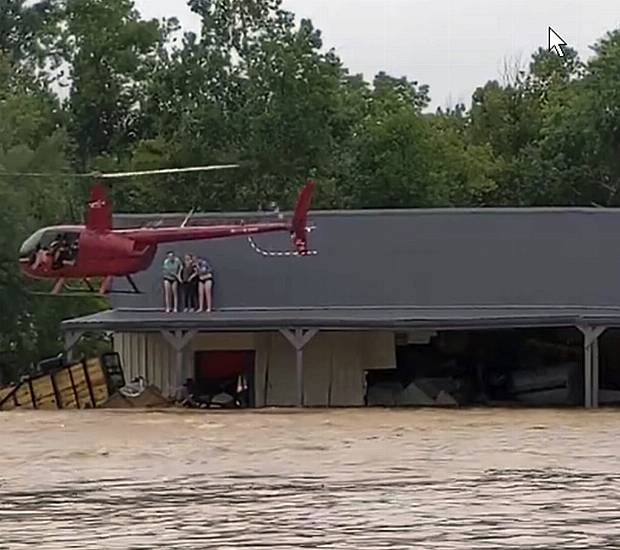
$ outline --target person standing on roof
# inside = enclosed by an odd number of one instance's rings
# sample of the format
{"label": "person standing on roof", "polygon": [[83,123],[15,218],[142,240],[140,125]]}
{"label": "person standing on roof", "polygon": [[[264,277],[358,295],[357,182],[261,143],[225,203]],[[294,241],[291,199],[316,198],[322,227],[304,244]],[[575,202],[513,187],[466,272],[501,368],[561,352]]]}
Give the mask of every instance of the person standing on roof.
{"label": "person standing on roof", "polygon": [[198,275],[198,310],[210,312],[212,309],[212,289],[214,280],[212,267],[206,258],[202,257],[196,259],[195,263]]}
{"label": "person standing on roof", "polygon": [[185,312],[193,312],[197,307],[197,295],[198,273],[192,254],[186,254],[181,272],[181,291],[183,306]]}
{"label": "person standing on roof", "polygon": [[175,255],[173,251],[168,251],[164,260],[162,268],[163,273],[165,305],[166,312],[178,312],[178,288],[181,276],[182,264],[181,260]]}

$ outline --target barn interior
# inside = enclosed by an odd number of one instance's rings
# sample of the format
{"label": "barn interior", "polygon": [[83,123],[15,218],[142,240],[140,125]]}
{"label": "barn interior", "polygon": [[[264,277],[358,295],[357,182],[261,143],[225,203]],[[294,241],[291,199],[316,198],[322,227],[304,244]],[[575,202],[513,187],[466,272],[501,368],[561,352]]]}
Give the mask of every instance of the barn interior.
{"label": "barn interior", "polygon": [[[529,329],[476,330],[468,331],[418,331],[397,333],[395,337],[396,353],[396,368],[387,370],[371,370],[366,373],[366,405],[371,406],[430,406],[434,405],[455,406],[584,406],[584,349],[582,332],[575,328]],[[620,330],[609,330],[601,337],[600,348],[599,389],[599,405],[620,405],[620,375],[618,351],[620,340]]]}

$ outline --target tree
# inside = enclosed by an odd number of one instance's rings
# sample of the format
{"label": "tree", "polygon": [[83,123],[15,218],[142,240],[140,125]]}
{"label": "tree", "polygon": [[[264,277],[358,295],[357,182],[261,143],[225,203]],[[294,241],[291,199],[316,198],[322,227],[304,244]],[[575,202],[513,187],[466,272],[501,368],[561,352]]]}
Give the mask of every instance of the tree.
{"label": "tree", "polygon": [[[19,244],[36,229],[47,224],[64,222],[69,218],[67,197],[71,188],[69,182],[59,177],[32,179],[15,176],[0,176],[0,202],[3,206],[3,214],[0,220],[0,306],[3,321],[0,326],[0,367],[6,376],[13,376],[21,369],[45,355],[62,350],[58,328],[60,322],[65,316],[86,311],[93,311],[93,302],[56,303],[43,302],[29,293],[37,286],[28,286],[18,270],[17,263]],[[0,56],[0,172],[28,172],[39,171],[60,172],[67,168],[68,139],[65,131],[58,127],[61,120],[58,103],[50,94],[41,89],[35,76],[27,73],[24,68],[10,63],[8,58]]]}
{"label": "tree", "polygon": [[295,25],[293,15],[280,8],[280,1],[257,0],[252,2],[218,0],[190,2],[191,8],[201,15],[203,23],[200,39],[190,33],[185,34],[181,48],[174,48],[149,88],[148,118],[153,130],[149,145],[166,143],[168,154],[160,159],[164,163],[179,164],[242,161],[243,168],[235,175],[220,174],[196,175],[176,178],[176,208],[200,207],[222,209],[255,207],[275,198],[290,202],[298,186],[305,177],[323,175],[341,141],[349,136],[353,123],[341,104],[349,97],[345,91],[346,73],[334,52],[323,52],[320,34],[307,20]]}
{"label": "tree", "polygon": [[46,0],[31,2],[24,0],[0,0],[0,50],[10,63],[22,63],[27,61],[32,63],[43,62],[48,53],[47,49],[59,14],[55,0]]}
{"label": "tree", "polygon": [[553,185],[545,199],[559,204],[602,205],[620,205],[620,93],[618,89],[620,85],[620,31],[609,34],[594,47],[595,56],[580,69],[578,78],[567,80],[551,92],[544,109],[540,157],[546,168],[545,172]]}
{"label": "tree", "polygon": [[70,94],[67,108],[70,115],[70,134],[76,146],[78,166],[83,171],[91,166],[98,155],[115,157],[128,159],[131,145],[141,137],[142,116],[139,103],[143,100],[143,87],[148,75],[156,66],[158,55],[168,29],[162,28],[157,21],[142,21],[131,0],[112,0],[105,2],[97,0],[65,0],[62,18],[64,24],[58,38],[57,46],[63,53],[64,62],[69,65]]}
{"label": "tree", "polygon": [[497,192],[497,177],[500,165],[494,155],[491,147],[487,145],[479,145],[468,143],[466,121],[461,108],[454,111],[431,118],[432,131],[431,140],[431,161],[429,177],[429,185],[431,189],[441,190],[438,206],[485,206]]}

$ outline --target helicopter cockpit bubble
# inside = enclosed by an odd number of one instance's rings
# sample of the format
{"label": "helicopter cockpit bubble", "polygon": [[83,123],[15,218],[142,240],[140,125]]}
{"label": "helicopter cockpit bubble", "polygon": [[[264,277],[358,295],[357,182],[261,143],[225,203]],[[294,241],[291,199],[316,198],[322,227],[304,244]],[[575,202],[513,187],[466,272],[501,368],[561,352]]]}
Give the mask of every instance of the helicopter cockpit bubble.
{"label": "helicopter cockpit bubble", "polygon": [[31,264],[35,262],[37,254],[41,251],[45,251],[52,255],[57,256],[62,252],[63,260],[74,261],[77,253],[77,248],[79,240],[79,232],[57,227],[44,228],[37,231],[27,239],[25,240],[20,249],[19,254],[20,260],[24,261],[27,260]]}
{"label": "helicopter cockpit bubble", "polygon": [[47,249],[59,233],[56,229],[44,228],[38,230],[25,240],[21,246],[19,252],[19,259],[33,259],[39,249]]}

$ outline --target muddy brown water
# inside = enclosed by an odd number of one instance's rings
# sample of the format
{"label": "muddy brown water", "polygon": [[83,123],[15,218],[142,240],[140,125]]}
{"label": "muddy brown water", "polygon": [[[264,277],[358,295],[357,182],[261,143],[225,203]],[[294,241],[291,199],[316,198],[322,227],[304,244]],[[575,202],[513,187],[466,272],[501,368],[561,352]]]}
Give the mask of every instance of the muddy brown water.
{"label": "muddy brown water", "polygon": [[13,412],[0,414],[0,548],[101,549],[303,548],[308,549],[480,549],[620,548],[620,411],[479,410],[465,411],[404,410],[345,410],[337,411],[223,413],[83,411],[63,412]]}

